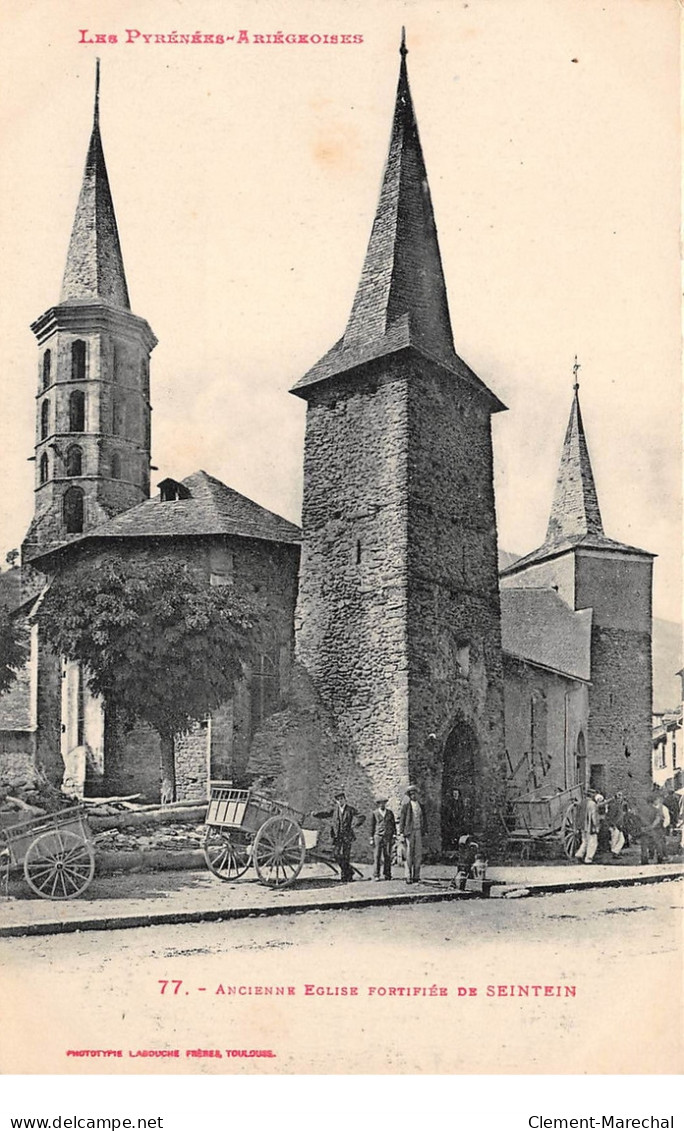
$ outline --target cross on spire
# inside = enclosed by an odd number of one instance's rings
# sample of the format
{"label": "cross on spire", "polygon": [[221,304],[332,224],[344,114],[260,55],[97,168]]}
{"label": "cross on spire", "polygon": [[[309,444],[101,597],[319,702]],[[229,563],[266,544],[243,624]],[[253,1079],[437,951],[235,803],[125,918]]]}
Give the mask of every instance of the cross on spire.
{"label": "cross on spire", "polygon": [[99,126],[99,103],[100,81],[100,60],[98,57],[96,61],[95,88],[94,109],[94,115],[93,120],[95,126]]}
{"label": "cross on spire", "polygon": [[402,25],[401,40],[399,52],[403,60],[408,53],[408,49],[406,46],[406,38],[405,27]]}
{"label": "cross on spire", "polygon": [[578,360],[577,354],[575,355],[573,369],[574,382],[573,388],[576,393],[579,389],[578,373],[581,366]]}

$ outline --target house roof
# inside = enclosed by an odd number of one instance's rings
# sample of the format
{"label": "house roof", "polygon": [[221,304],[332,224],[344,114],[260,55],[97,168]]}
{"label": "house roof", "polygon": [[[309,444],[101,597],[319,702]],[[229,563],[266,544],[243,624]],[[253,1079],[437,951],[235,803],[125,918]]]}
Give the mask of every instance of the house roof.
{"label": "house roof", "polygon": [[293,544],[299,544],[301,535],[298,527],[228,487],[201,469],[182,480],[180,485],[189,493],[187,497],[164,501],[158,495],[123,512],[117,516],[85,533],[69,545],[80,544],[89,540],[149,537],[157,538],[199,535],[231,535],[239,537]]}
{"label": "house roof", "polygon": [[579,680],[591,681],[591,641],[592,609],[573,611],[552,589],[536,588],[503,588],[501,594],[502,648],[508,655],[540,665]]}

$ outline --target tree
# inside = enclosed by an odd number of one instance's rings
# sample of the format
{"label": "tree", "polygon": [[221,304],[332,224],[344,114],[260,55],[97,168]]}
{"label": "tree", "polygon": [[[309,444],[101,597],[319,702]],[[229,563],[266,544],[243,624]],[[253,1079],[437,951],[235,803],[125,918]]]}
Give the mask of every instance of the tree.
{"label": "tree", "polygon": [[23,620],[14,616],[6,606],[0,604],[0,693],[6,692],[26,662],[28,651],[26,626]]}
{"label": "tree", "polygon": [[258,628],[256,611],[249,600],[228,586],[212,587],[185,563],[169,559],[139,559],[124,561],[110,558],[81,564],[67,575],[57,575],[37,614],[39,630],[57,653],[82,665],[89,688],[125,726],[141,721],[155,728],[161,741],[161,796],[164,803],[175,799],[174,739],[229,698],[250,657],[254,635]]}

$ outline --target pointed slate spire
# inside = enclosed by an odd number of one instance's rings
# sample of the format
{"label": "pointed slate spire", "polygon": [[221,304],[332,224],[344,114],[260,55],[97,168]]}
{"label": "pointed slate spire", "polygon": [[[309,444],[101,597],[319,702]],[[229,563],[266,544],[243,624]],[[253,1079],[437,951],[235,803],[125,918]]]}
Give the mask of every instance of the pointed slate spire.
{"label": "pointed slate spire", "polygon": [[116,221],[99,128],[99,60],[97,60],[93,125],[81,189],[68,251],[60,302],[68,303],[98,302],[128,310],[130,306]]}
{"label": "pointed slate spire", "polygon": [[588,535],[604,536],[604,532],[599,505],[579,403],[577,374],[579,366],[575,357],[574,375],[575,379],[573,401],[563,447],[552,507],[546,537],[546,544],[554,543]]}
{"label": "pointed slate spire", "polygon": [[383,337],[397,320],[407,315],[410,338],[434,354],[453,357],[454,347],[445,284],[431,199],[407,75],[405,34],[402,28],[401,62],[389,151],[378,204],[359,285],[343,340],[345,348]]}

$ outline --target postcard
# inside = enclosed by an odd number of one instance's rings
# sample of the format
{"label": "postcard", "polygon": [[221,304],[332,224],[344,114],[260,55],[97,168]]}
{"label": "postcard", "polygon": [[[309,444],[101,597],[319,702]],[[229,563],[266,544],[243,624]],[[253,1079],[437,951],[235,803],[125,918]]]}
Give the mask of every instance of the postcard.
{"label": "postcard", "polygon": [[[3,276],[0,469],[0,838],[1,1072],[69,1076],[674,1074],[682,1070],[682,838],[681,469],[679,281],[679,7],[674,1],[372,0],[65,2],[8,0],[0,16]],[[652,1126],[675,1126],[654,1101]]]}

